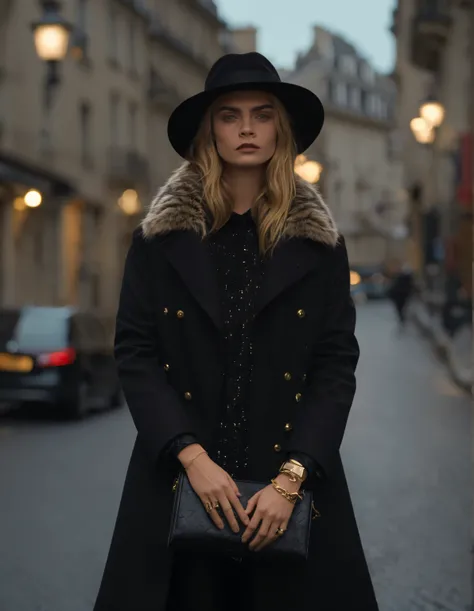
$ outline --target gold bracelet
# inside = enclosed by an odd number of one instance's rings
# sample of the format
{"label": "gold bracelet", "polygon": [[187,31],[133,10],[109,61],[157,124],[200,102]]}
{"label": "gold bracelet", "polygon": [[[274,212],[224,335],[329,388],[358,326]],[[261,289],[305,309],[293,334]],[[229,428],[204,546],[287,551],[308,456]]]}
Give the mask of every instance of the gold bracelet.
{"label": "gold bracelet", "polygon": [[207,453],[207,451],[205,450],[203,450],[200,452],[194,457],[191,460],[184,468],[186,470],[190,467],[193,462],[201,455],[205,453],[206,455]]}
{"label": "gold bracelet", "polygon": [[275,479],[271,480],[272,485],[276,491],[280,493],[287,500],[292,503],[295,504],[298,499],[303,501],[303,497],[297,492],[289,492],[283,488],[277,483]]}
{"label": "gold bracelet", "polygon": [[289,477],[290,482],[295,483],[299,482],[302,483],[303,479],[295,473],[291,471],[288,469],[282,468],[281,470],[280,468],[280,473],[285,475]]}

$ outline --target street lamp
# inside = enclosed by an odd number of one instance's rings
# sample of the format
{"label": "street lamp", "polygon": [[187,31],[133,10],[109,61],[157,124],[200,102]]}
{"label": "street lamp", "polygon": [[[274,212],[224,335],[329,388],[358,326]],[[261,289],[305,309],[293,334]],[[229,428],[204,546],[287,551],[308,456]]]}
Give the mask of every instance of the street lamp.
{"label": "street lamp", "polygon": [[418,117],[411,120],[410,127],[415,138],[419,143],[424,144],[429,144],[433,143],[435,136],[435,131],[433,128],[432,124],[428,122],[424,117]]}
{"label": "street lamp", "polygon": [[58,65],[66,56],[68,49],[70,33],[73,27],[60,15],[61,2],[57,0],[40,0],[40,4],[43,10],[42,18],[31,25],[33,32],[36,51],[39,58],[47,63],[47,70],[44,85],[44,106],[46,117],[46,125],[42,133],[44,142],[49,142],[49,124],[54,91],[61,81],[58,72]]}
{"label": "street lamp", "polygon": [[433,98],[430,98],[421,105],[420,110],[420,117],[424,119],[435,128],[438,128],[443,122],[445,115],[445,109],[443,105],[438,101]]}
{"label": "street lamp", "polygon": [[318,162],[306,159],[306,156],[301,154],[296,157],[294,169],[295,173],[308,182],[314,184],[319,182],[323,168],[323,166]]}

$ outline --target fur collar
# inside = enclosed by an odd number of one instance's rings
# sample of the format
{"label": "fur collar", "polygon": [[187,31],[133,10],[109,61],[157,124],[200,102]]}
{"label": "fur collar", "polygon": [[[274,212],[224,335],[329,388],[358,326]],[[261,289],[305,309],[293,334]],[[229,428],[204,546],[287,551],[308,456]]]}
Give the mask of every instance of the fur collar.
{"label": "fur collar", "polygon": [[[206,215],[202,200],[202,189],[199,175],[191,166],[190,162],[184,162],[171,176],[167,182],[158,192],[154,198],[146,215],[141,224],[143,235],[147,238],[177,230],[192,230],[202,235],[206,235]],[[296,194],[288,215],[283,237],[288,238],[304,238],[335,247],[338,239],[338,234],[335,222],[329,209],[323,200],[317,188],[296,176]]]}

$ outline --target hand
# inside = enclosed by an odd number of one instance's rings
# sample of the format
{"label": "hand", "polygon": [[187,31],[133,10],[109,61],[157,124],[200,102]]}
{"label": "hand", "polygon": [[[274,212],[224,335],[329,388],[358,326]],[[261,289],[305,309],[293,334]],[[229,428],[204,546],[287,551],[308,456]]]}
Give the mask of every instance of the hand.
{"label": "hand", "polygon": [[[259,551],[276,540],[280,536],[276,534],[278,527],[286,531],[291,516],[295,506],[274,489],[271,484],[255,494],[249,501],[245,512],[249,515],[254,511],[252,518],[242,538],[242,542],[245,543],[258,531],[256,535],[249,545],[249,549],[253,551]],[[292,483],[287,476],[279,475],[275,480],[284,488],[290,492],[298,491],[301,483]]]}
{"label": "hand", "polygon": [[[216,501],[224,514],[233,532],[239,533],[239,526],[235,516],[234,509],[244,526],[248,525],[250,520],[239,500],[240,493],[236,484],[229,474],[212,460],[206,453],[202,453],[194,459],[186,470],[189,482],[205,507],[210,502],[214,508],[209,513],[210,518],[219,529],[224,529],[224,523],[216,507]],[[188,464],[179,453],[178,457],[184,465]]]}

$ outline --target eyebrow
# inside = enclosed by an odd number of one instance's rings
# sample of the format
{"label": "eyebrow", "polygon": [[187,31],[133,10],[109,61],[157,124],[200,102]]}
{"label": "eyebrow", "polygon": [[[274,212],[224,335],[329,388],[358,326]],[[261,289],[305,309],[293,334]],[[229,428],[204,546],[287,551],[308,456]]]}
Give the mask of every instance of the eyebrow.
{"label": "eyebrow", "polygon": [[[264,104],[252,108],[251,111],[256,112],[263,110],[272,109],[275,107],[271,104]],[[226,111],[235,112],[241,112],[240,108],[224,105],[226,106],[219,107],[218,112]]]}

